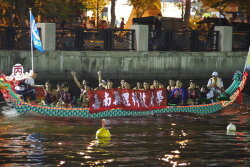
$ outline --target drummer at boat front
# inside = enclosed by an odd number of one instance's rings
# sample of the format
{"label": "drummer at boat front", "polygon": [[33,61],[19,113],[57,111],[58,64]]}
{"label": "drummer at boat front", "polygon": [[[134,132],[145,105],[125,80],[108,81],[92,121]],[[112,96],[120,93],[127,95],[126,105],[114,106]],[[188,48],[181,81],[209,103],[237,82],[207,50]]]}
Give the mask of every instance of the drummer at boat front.
{"label": "drummer at boat front", "polygon": [[225,91],[224,88],[223,81],[222,79],[218,77],[218,72],[213,72],[212,75],[212,79],[211,77],[208,81],[207,88],[210,89],[207,95],[208,100],[209,99],[213,99],[218,97],[221,93]]}

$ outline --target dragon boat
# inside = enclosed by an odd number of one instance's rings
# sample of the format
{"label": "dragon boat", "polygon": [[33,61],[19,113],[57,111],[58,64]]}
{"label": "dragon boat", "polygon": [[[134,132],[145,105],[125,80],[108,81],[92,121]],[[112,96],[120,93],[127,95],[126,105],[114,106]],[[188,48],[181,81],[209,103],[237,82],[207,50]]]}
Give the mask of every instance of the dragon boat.
{"label": "dragon boat", "polygon": [[91,112],[91,108],[62,108],[35,104],[31,104],[23,101],[18,94],[16,94],[13,87],[14,87],[12,82],[6,79],[5,75],[0,75],[0,89],[6,102],[10,103],[16,109],[18,113],[23,114],[30,112],[37,113],[41,115],[57,117],[72,117],[95,118],[117,117],[130,116],[137,116],[157,114],[172,113],[186,113],[205,114],[209,114],[217,112],[230,105],[234,103],[243,90],[247,80],[248,75],[247,71],[243,73],[239,71],[236,71],[233,76],[231,85],[225,90],[226,94],[230,97],[226,100],[217,102],[209,104],[191,105],[185,106],[168,106],[154,107],[153,109],[145,110],[127,110],[124,108],[111,108],[98,112]]}

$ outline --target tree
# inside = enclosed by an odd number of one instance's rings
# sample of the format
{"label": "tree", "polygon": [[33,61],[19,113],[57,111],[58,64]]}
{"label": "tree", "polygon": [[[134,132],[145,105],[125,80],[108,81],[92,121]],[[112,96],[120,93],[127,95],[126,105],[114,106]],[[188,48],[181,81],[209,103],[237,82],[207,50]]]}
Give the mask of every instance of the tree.
{"label": "tree", "polygon": [[225,11],[226,8],[231,4],[237,4],[238,6],[238,2],[242,0],[199,0],[201,3],[202,1],[203,7],[207,9],[212,8],[220,12],[221,15],[224,15]]}
{"label": "tree", "polygon": [[111,17],[110,28],[114,28],[115,27],[115,23],[116,17],[115,10],[116,0],[111,0]]}
{"label": "tree", "polygon": [[82,2],[84,3],[82,4],[85,4],[87,9],[89,9],[93,11],[94,16],[96,16],[96,21],[98,24],[99,18],[99,14],[104,8],[111,0],[87,0]]}
{"label": "tree", "polygon": [[21,26],[26,26],[26,25],[25,21],[28,15],[29,15],[28,10],[29,7],[34,5],[35,1],[36,0],[4,0],[2,1],[9,5],[7,5],[7,8],[5,8],[6,12],[5,19],[7,19],[9,21],[9,25],[12,26],[18,24]]}
{"label": "tree", "polygon": [[191,4],[191,0],[186,0],[185,7],[184,21],[185,25],[185,29],[188,30],[189,28],[189,22],[190,16]]}
{"label": "tree", "polygon": [[75,6],[80,10],[84,8],[84,7],[83,3],[79,0],[72,0],[74,1],[68,0],[0,0],[0,11],[1,13],[0,18],[4,18],[4,19],[9,21],[10,22],[10,26],[13,26],[13,17],[18,18],[20,26],[26,26],[25,19],[26,21],[29,17],[29,8],[32,7],[32,12],[34,16],[38,16],[39,14],[39,21],[41,21],[43,15],[43,18],[54,18],[55,16],[60,20],[62,20],[74,15],[75,11],[74,5]]}
{"label": "tree", "polygon": [[249,17],[250,13],[249,14],[250,10],[250,1],[248,0],[198,0],[203,3],[203,7],[208,8],[212,8],[220,12],[220,14],[225,16],[224,14],[226,10],[226,8],[232,4],[234,4],[238,6],[238,12],[245,12]]}
{"label": "tree", "polygon": [[135,9],[136,17],[142,17],[142,16],[145,12],[147,10],[151,7],[158,9],[161,9],[160,2],[160,0],[129,0],[130,3],[133,7]]}

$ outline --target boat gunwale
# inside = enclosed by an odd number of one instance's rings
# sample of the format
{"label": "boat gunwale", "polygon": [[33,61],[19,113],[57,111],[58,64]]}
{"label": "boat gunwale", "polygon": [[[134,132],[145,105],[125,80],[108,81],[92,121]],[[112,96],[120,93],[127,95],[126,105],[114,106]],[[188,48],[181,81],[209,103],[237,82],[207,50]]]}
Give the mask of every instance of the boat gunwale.
{"label": "boat gunwale", "polygon": [[[24,113],[31,112],[31,110],[35,108],[35,110],[44,109],[51,110],[52,112],[55,111],[55,110],[66,111],[70,112],[71,111],[78,112],[82,112],[84,111],[91,115],[102,115],[99,113],[107,112],[111,112],[116,110],[120,110],[124,112],[137,112],[135,113],[141,112],[139,113],[156,112],[154,113],[160,112],[165,109],[166,109],[165,113],[178,112],[178,111],[171,110],[167,111],[169,109],[176,109],[180,108],[181,109],[186,108],[188,109],[185,111],[179,111],[182,112],[189,112],[188,108],[193,108],[194,110],[197,108],[205,108],[214,106],[218,106],[214,112],[218,111],[231,104],[236,100],[240,92],[243,90],[246,83],[247,78],[248,74],[249,73],[245,72],[241,74],[241,80],[234,80],[228,88],[227,90],[230,88],[234,90],[232,94],[231,92],[230,100],[226,101],[221,101],[213,103],[205,104],[194,105],[184,106],[177,105],[175,106],[163,106],[155,107],[152,109],[142,111],[136,110],[126,110],[123,108],[106,108],[105,110],[95,113],[90,113],[90,108],[66,108],[60,107],[48,106],[36,105],[24,102],[23,101],[22,99],[16,99],[16,98],[12,96],[14,98],[18,101],[14,102],[14,106],[17,110],[21,110],[22,106],[27,107],[33,107],[28,109],[23,109],[23,111],[19,111],[17,112]],[[42,115],[47,115],[37,111],[33,111]],[[201,114],[211,113],[213,112],[204,111],[204,113],[200,113]],[[57,116],[53,112],[51,116]],[[199,113],[199,112],[192,111],[192,113]],[[231,88],[234,84],[238,84],[232,88]],[[127,116],[125,115],[117,115],[120,116]],[[75,115],[69,115],[69,117],[73,116]],[[82,117],[80,115],[76,115],[74,116],[78,116]],[[16,94],[11,88],[12,91]]]}

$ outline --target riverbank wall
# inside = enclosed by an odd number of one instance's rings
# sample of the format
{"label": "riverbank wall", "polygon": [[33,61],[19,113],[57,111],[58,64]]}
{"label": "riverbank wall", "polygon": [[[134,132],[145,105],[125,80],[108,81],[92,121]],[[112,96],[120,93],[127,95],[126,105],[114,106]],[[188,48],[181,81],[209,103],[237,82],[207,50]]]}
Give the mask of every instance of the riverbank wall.
{"label": "riverbank wall", "polygon": [[[228,79],[230,79],[236,70],[243,70],[247,53],[248,52],[166,52],[150,51],[146,52],[126,51],[49,51],[45,53],[41,53],[35,50],[34,55],[34,70],[39,72],[39,80],[65,81],[72,80],[70,73],[71,70],[76,71],[80,79],[97,80],[97,71],[102,71],[104,79],[109,78],[115,80],[125,79],[130,80],[151,80],[155,79],[162,80],[166,80],[173,77],[173,78],[185,80],[192,79],[208,79],[213,71],[218,71],[221,77]],[[28,51],[8,51],[2,50],[0,53],[0,68],[5,74],[10,75],[14,64],[19,63],[23,65],[25,71],[29,71],[31,68],[31,53]]]}

